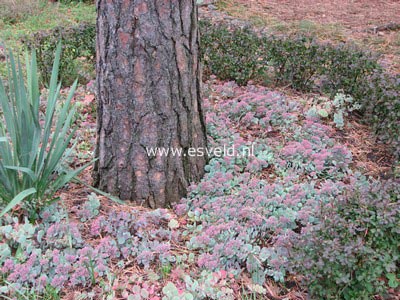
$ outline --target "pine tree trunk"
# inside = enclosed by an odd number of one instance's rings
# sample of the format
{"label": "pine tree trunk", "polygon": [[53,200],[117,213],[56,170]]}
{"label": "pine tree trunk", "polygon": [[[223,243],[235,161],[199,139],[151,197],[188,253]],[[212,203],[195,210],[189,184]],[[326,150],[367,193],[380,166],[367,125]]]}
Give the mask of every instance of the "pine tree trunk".
{"label": "pine tree trunk", "polygon": [[96,154],[98,158],[94,171],[94,182],[99,188],[125,200],[130,200],[155,208],[168,206],[186,195],[188,185],[202,178],[206,161],[206,156],[172,155],[154,157],[148,154],[148,149],[157,147],[166,149],[173,148],[182,149],[184,153],[190,148],[206,148],[206,135],[200,94],[201,72],[199,64],[199,42],[196,0],[97,0],[97,90],[98,112],[98,136]]}

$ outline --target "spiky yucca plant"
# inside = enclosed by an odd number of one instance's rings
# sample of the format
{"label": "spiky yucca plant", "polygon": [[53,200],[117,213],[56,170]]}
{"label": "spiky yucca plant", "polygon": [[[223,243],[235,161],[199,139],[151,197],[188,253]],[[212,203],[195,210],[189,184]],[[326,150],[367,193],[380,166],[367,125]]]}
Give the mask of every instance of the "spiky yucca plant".
{"label": "spiky yucca plant", "polygon": [[26,60],[26,83],[24,79],[24,75],[20,62],[16,62],[11,52],[8,61],[8,84],[4,84],[1,79],[0,84],[0,204],[1,210],[0,217],[19,204],[26,209],[32,217],[40,208],[54,200],[55,193],[84,169],[87,165],[72,171],[63,168],[67,158],[71,155],[73,147],[68,147],[76,129],[71,128],[76,107],[70,103],[78,83],[74,83],[64,104],[56,111],[57,101],[60,97],[61,85],[58,81],[58,72],[62,45],[58,45],[55,56],[46,104],[45,112],[41,113],[40,106],[41,93],[40,91],[35,51]]}

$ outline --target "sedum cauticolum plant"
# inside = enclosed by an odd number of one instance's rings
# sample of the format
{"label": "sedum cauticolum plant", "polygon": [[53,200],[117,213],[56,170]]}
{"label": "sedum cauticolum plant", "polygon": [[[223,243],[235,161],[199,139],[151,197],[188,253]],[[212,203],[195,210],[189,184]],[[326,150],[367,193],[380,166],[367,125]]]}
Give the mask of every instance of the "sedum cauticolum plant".
{"label": "sedum cauticolum plant", "polygon": [[[315,299],[370,299],[376,294],[384,295],[390,287],[398,287],[398,273],[396,266],[398,259],[398,189],[382,189],[386,184],[366,180],[351,168],[352,156],[349,150],[334,139],[335,130],[318,117],[307,115],[302,121],[298,104],[285,100],[283,96],[259,87],[250,87],[251,91],[238,97],[233,94],[213,105],[215,98],[205,102],[210,144],[235,144],[238,149],[250,142],[254,142],[254,157],[212,157],[201,182],[193,186],[187,199],[177,206],[176,211],[187,215],[188,223],[183,234],[188,236],[187,247],[198,252],[197,265],[207,270],[225,270],[238,276],[245,271],[255,285],[262,286],[268,277],[283,283],[288,274],[300,274],[306,277],[304,282]],[[239,89],[227,82],[218,93],[224,95],[230,95],[226,90]],[[246,133],[237,134],[236,128],[247,128]],[[342,107],[350,102],[336,100]]]}
{"label": "sedum cauticolum plant", "polygon": [[[40,213],[41,221],[34,225],[8,215],[0,220],[0,296],[13,297],[21,292],[43,295],[49,290],[59,293],[77,289],[85,291],[73,299],[143,299],[158,300],[181,299],[265,299],[268,295],[264,284],[272,281],[283,282],[300,274],[311,299],[350,300],[371,299],[379,294],[383,296],[400,285],[398,269],[399,256],[399,182],[378,182],[362,177],[352,165],[351,151],[334,139],[335,129],[325,124],[325,120],[306,116],[299,103],[286,99],[283,95],[261,87],[248,86],[245,92],[233,82],[209,85],[214,92],[204,102],[210,146],[234,145],[239,150],[254,143],[254,155],[240,156],[211,157],[204,178],[198,183],[191,186],[189,195],[172,211],[164,209],[149,211],[127,207],[108,211],[102,209],[100,201],[94,194],[87,197],[88,201],[69,212],[76,216],[70,219],[65,209],[55,203],[47,207]],[[126,276],[133,264],[140,272]]]}
{"label": "sedum cauticolum plant", "polygon": [[50,82],[45,111],[42,113],[40,107],[41,93],[39,89],[39,83],[35,51],[26,58],[26,84],[24,78],[24,73],[19,61],[15,61],[14,56],[10,52],[8,68],[8,82],[0,81],[0,199],[1,217],[19,204],[26,209],[31,217],[35,217],[38,209],[53,200],[55,192],[61,188],[83,170],[86,166],[73,171],[68,171],[63,167],[66,160],[73,152],[69,145],[76,129],[71,129],[74,113],[74,107],[71,102],[76,86],[76,81],[72,86],[65,102],[59,110],[56,103],[60,97],[61,84],[57,82],[61,50],[60,43],[57,48]]}

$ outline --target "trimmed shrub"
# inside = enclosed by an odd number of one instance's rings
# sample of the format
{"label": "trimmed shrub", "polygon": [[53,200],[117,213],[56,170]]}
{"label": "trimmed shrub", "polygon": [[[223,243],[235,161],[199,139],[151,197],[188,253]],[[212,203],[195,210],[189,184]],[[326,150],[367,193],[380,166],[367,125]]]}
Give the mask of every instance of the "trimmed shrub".
{"label": "trimmed shrub", "polygon": [[[353,45],[341,44],[337,46],[319,43],[311,36],[274,36],[258,35],[249,28],[242,28],[230,29],[223,25],[213,26],[206,22],[201,22],[204,62],[206,71],[210,72],[222,79],[234,80],[243,86],[250,80],[264,80],[265,70],[278,84],[288,86],[301,91],[307,91],[316,90],[334,95],[340,90],[351,94],[355,97],[364,95],[362,88],[366,84],[361,84],[367,76],[381,69],[375,56],[370,53],[359,49]],[[243,76],[238,78],[238,70],[253,76]]]}
{"label": "trimmed shrub", "polygon": [[322,47],[312,38],[304,36],[291,37],[293,38],[279,37],[262,37],[263,44],[265,50],[263,59],[265,64],[270,64],[273,68],[273,76],[276,83],[282,85],[288,85],[295,89],[303,91],[308,91],[313,89],[316,77],[321,71],[326,64],[326,58],[324,55],[325,47]]}
{"label": "trimmed shrub", "polygon": [[381,73],[382,69],[378,62],[378,57],[370,52],[362,50],[355,46],[342,43],[336,46],[330,45],[320,45],[323,49],[324,62],[319,71],[322,81],[319,91],[327,93],[333,96],[340,91],[350,95],[358,100],[362,100],[367,95],[367,88],[370,80],[370,76],[377,73]]}
{"label": "trimmed shrub", "polygon": [[226,27],[221,27],[217,30],[212,29],[214,26],[206,22],[199,22],[203,32],[202,39],[201,55],[205,66],[205,75],[215,74],[220,80],[234,80],[240,85],[245,85],[251,80],[256,80],[264,75],[266,66],[258,59],[261,55],[262,40],[259,39],[255,33],[248,29],[237,29],[232,32]]}
{"label": "trimmed shrub", "polygon": [[42,82],[49,82],[51,75],[53,55],[57,44],[61,40],[63,49],[60,64],[60,79],[65,87],[72,84],[74,80],[78,78],[79,83],[85,83],[94,77],[95,51],[95,38],[96,30],[94,24],[83,23],[77,26],[66,27],[57,27],[51,30],[38,32],[29,37],[25,37],[23,41],[30,50],[36,49],[37,55],[38,66],[41,76]]}

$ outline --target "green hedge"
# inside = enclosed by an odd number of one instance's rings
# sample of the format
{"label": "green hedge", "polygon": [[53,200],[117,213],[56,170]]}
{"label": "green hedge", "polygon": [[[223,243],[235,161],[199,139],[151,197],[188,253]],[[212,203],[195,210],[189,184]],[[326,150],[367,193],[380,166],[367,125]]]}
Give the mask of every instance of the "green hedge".
{"label": "green hedge", "polygon": [[[250,81],[263,84],[287,86],[300,91],[311,91],[323,93],[332,96],[339,92],[350,95],[361,104],[365,120],[373,125],[380,139],[392,146],[396,155],[400,156],[400,76],[387,74],[380,65],[376,56],[353,45],[342,44],[338,45],[323,44],[308,36],[297,36],[293,37],[260,35],[247,28],[230,29],[223,25],[217,25],[202,21],[200,25],[201,31],[201,50],[205,76],[213,74],[222,80],[233,80],[244,86]],[[84,82],[85,76],[80,73],[83,57],[87,63],[89,71],[94,68],[95,46],[95,24],[83,24],[79,26],[67,28],[56,28],[51,31],[41,32],[25,39],[28,48],[37,48],[39,68],[45,83],[49,77],[52,58],[57,41],[62,37],[64,49],[60,73],[64,83],[68,85],[77,77]]]}
{"label": "green hedge", "polygon": [[87,23],[83,23],[77,26],[65,27],[57,27],[51,30],[38,32],[29,37],[25,37],[22,41],[30,50],[36,49],[37,55],[38,67],[40,71],[42,82],[48,82],[51,76],[52,62],[57,44],[61,39],[62,43],[62,54],[60,66],[60,78],[64,86],[69,86],[78,78],[80,83],[87,81],[94,76],[95,52],[95,40],[96,30],[95,25]]}
{"label": "green hedge", "polygon": [[212,25],[206,22],[202,22],[202,47],[205,65],[207,73],[211,73],[223,79],[234,80],[239,84],[245,85],[248,81],[253,80],[259,82],[272,81],[280,85],[288,86],[301,91],[318,91],[334,95],[340,90],[357,98],[362,95],[366,77],[382,70],[376,57],[370,53],[358,49],[354,46],[350,46],[343,44],[336,46],[318,43],[313,37],[305,36],[259,36],[248,28],[231,30],[222,25],[218,26]]}

